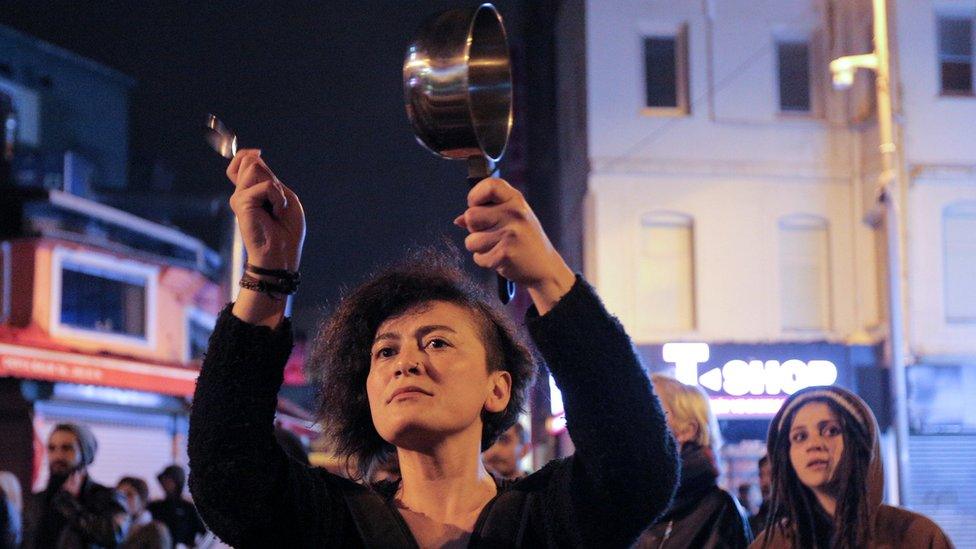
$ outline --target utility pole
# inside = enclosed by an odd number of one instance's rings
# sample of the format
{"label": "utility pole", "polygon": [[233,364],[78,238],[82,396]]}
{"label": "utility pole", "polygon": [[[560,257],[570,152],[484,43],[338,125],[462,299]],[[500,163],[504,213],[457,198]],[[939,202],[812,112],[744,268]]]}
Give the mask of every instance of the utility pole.
{"label": "utility pole", "polygon": [[898,481],[897,494],[891,494],[896,505],[906,503],[910,475],[909,462],[909,436],[906,370],[903,287],[904,289],[902,244],[901,171],[896,142],[891,90],[891,69],[888,32],[887,0],[873,0],[873,31],[874,53],[839,57],[830,63],[835,87],[845,88],[851,85],[856,68],[873,69],[876,74],[877,112],[882,170],[878,179],[875,206],[883,216],[887,254],[886,268],[887,280],[888,330],[887,352],[893,421],[897,457],[896,472]]}

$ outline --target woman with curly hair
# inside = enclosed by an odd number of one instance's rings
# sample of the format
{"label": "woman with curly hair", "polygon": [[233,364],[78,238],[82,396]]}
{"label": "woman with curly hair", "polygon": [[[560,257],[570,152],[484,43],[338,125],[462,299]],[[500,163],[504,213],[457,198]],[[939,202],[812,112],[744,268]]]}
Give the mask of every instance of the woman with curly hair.
{"label": "woman with curly hair", "polygon": [[[231,204],[239,221],[249,261],[239,298],[222,313],[213,334],[194,397],[189,436],[190,486],[202,518],[222,540],[236,547],[401,547],[628,546],[668,505],[677,481],[677,455],[661,408],[621,326],[604,308],[591,287],[571,271],[554,249],[521,194],[501,179],[484,179],[469,191],[467,210],[453,222],[468,233],[464,243],[477,265],[498,272],[528,292],[533,304],[526,316],[526,328],[563,392],[568,424],[577,452],[515,482],[489,476],[480,454],[517,419],[534,372],[534,359],[504,315],[449,261],[427,253],[388,268],[345,295],[314,343],[309,368],[320,389],[319,419],[357,482],[288,459],[271,435],[276,398],[292,343],[282,297],[294,289],[305,229],[303,212],[295,194],[276,179],[257,151],[239,151],[227,171],[236,188]],[[400,477],[369,483],[372,471],[396,461]]]}
{"label": "woman with curly hair", "polygon": [[855,394],[836,386],[806,388],[793,394],[784,403],[770,425],[767,447],[772,469],[771,501],[765,529],[751,546],[757,548],[920,548],[942,549],[952,547],[950,540],[934,522],[922,515],[900,508],[882,504],[884,478],[876,419],[866,403]]}

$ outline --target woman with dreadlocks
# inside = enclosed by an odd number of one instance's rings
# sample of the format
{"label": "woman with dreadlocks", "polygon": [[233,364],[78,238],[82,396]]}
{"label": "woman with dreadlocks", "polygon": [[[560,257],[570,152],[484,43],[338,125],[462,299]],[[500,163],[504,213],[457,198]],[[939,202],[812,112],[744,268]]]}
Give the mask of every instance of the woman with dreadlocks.
{"label": "woman with dreadlocks", "polygon": [[772,467],[771,503],[765,529],[750,547],[757,548],[827,549],[840,548],[952,548],[951,542],[939,527],[925,516],[882,503],[884,481],[876,419],[864,401],[846,389],[830,386],[806,388],[793,394],[785,402],[771,423],[767,444]]}

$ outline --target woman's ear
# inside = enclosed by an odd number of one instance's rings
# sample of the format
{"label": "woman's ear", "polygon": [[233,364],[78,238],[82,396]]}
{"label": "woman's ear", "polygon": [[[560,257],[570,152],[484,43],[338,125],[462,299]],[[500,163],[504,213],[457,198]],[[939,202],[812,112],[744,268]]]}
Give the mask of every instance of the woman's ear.
{"label": "woman's ear", "polygon": [[484,405],[485,412],[496,413],[504,411],[507,407],[511,397],[512,378],[509,372],[502,370],[490,372],[489,376],[490,390]]}

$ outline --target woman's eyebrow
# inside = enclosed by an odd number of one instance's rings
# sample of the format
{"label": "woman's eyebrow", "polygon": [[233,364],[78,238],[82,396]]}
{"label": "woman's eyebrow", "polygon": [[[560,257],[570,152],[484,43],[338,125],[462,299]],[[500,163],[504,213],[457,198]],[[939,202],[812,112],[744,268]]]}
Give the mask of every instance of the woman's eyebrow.
{"label": "woman's eyebrow", "polygon": [[417,337],[422,337],[436,331],[445,331],[454,334],[458,333],[454,329],[448,326],[444,325],[426,325],[417,329],[415,333]]}
{"label": "woman's eyebrow", "polygon": [[377,335],[374,339],[373,344],[381,340],[398,340],[400,336],[392,332],[385,332]]}
{"label": "woman's eyebrow", "polygon": [[[454,334],[458,332],[447,325],[426,325],[420,327],[415,331],[415,335],[417,338],[421,338],[432,332],[439,331],[445,331]],[[400,336],[393,332],[385,332],[375,336],[373,343],[375,343],[381,340],[399,340]]]}

